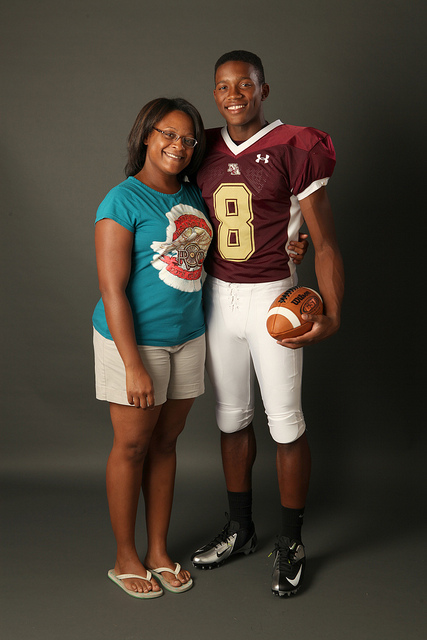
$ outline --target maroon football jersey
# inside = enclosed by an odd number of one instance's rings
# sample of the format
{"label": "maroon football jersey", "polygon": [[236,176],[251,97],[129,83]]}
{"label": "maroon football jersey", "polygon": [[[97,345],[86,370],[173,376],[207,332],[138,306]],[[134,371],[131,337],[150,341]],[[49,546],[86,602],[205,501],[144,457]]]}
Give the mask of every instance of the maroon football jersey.
{"label": "maroon football jersey", "polygon": [[335,154],[331,139],[326,133],[312,128],[286,125],[278,120],[265,127],[247,141],[237,145],[230,137],[226,127],[206,131],[208,143],[206,157],[198,174],[197,181],[209,210],[215,234],[205,265],[207,273],[227,282],[266,282],[287,278],[296,268],[289,259],[286,248],[290,239],[298,239],[298,232],[303,222],[298,201],[326,184],[335,167]]}

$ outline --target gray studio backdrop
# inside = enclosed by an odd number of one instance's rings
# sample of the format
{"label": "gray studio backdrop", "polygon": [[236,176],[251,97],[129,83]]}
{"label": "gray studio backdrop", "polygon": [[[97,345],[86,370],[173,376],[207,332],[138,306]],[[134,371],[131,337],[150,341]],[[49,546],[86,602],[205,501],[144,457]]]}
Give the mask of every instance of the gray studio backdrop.
{"label": "gray studio backdrop", "polygon": [[[329,341],[305,351],[304,404],[314,456],[314,491],[358,491],[361,482],[395,490],[415,484],[426,439],[421,410],[420,354],[416,340],[423,247],[417,217],[421,212],[421,185],[424,179],[425,118],[423,3],[388,0],[279,2],[251,0],[202,4],[193,0],[153,2],[126,0],[76,0],[72,2],[16,0],[2,6],[0,24],[2,67],[1,90],[1,223],[2,457],[0,470],[4,477],[91,478],[101,481],[112,437],[106,405],[94,401],[90,318],[98,297],[93,239],[95,210],[107,191],[124,178],[126,137],[142,104],[159,95],[186,97],[200,109],[207,127],[221,124],[212,96],[212,68],[219,54],[238,47],[256,51],[263,59],[271,92],[265,107],[267,119],[318,127],[332,134],[339,161],[329,189],[347,272],[347,291],[341,332]],[[197,400],[180,443],[180,474],[222,476],[210,386],[204,398]],[[266,419],[259,404],[255,423],[259,441],[258,474],[274,485],[274,449],[266,431]],[[300,271],[300,282],[315,286],[312,249]]]}

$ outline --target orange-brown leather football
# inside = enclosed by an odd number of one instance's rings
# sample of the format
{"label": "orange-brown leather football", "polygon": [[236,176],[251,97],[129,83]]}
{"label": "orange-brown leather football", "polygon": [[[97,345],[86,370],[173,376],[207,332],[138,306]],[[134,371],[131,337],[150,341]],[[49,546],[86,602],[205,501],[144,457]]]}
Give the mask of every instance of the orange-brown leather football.
{"label": "orange-brown leather football", "polygon": [[301,317],[302,314],[308,314],[321,315],[323,312],[323,302],[321,296],[314,290],[310,288],[302,286],[297,286],[287,290],[276,298],[270,307],[267,317],[267,329],[271,336],[277,340],[296,337],[304,334],[310,330],[313,324],[312,322],[304,321]]}

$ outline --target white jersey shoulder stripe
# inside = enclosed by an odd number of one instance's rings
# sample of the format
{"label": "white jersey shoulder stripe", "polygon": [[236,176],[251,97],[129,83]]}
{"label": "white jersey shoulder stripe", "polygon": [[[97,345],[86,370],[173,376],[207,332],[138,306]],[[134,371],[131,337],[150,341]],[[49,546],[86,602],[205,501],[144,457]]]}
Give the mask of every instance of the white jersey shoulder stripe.
{"label": "white jersey shoulder stripe", "polygon": [[228,132],[227,126],[224,126],[221,131],[222,136],[225,143],[229,149],[234,155],[238,155],[242,152],[246,150],[255,143],[263,137],[279,126],[283,124],[280,120],[276,120],[260,130],[250,138],[244,142],[238,145],[234,143],[230,136]]}
{"label": "white jersey shoulder stripe", "polygon": [[295,196],[299,199],[297,200],[302,200],[310,195],[322,187],[327,186],[328,183],[330,178],[329,177],[325,177],[325,178],[320,179],[313,182],[303,191]]}

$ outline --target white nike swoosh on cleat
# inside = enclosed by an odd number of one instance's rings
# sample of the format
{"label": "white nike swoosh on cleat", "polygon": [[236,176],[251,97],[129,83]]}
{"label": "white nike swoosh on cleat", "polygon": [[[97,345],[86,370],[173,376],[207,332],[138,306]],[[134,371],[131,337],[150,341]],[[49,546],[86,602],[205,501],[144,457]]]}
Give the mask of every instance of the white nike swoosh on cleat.
{"label": "white nike swoosh on cleat", "polygon": [[291,585],[296,587],[298,585],[300,578],[302,570],[302,566],[300,566],[299,570],[295,578],[294,579],[286,578]]}
{"label": "white nike swoosh on cleat", "polygon": [[227,544],[226,548],[220,551],[217,551],[217,556],[218,558],[225,554],[231,547],[231,545],[229,544]]}

